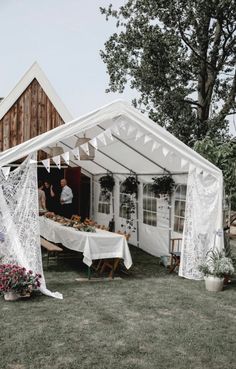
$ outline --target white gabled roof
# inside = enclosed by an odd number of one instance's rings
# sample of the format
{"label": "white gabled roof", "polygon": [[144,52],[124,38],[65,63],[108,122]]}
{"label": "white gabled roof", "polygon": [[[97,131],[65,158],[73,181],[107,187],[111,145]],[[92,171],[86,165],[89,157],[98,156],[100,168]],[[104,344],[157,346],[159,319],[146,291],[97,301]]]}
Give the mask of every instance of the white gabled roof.
{"label": "white gabled roof", "polygon": [[1,120],[8,111],[14,104],[34,79],[36,79],[39,83],[55,108],[62,118],[64,122],[72,121],[70,120],[74,119],[54,89],[41,68],[37,62],[34,62],[33,64],[27,71],[7,96],[1,101],[0,106],[0,118]]}
{"label": "white gabled roof", "polygon": [[[75,147],[77,138],[85,133],[87,137],[95,138],[109,128],[112,130],[113,139],[106,145],[101,145],[97,151],[94,161],[85,161],[73,160],[73,164],[77,165],[94,175],[99,174],[107,170],[119,174],[129,174],[130,170],[141,175],[153,174],[163,173],[163,168],[172,173],[183,173],[183,167],[181,161],[185,160],[189,165],[191,164],[204,171],[216,177],[222,177],[221,170],[205,159],[196,152],[187,146],[159,125],[122,100],[118,100],[111,103],[86,115],[80,117],[74,120],[31,139],[19,145],[0,153],[0,166],[6,165],[41,149],[46,151],[52,147],[57,143],[64,148],[64,151],[69,151]],[[120,134],[118,137],[114,132],[114,125],[119,124],[117,122],[123,122],[124,129],[120,129]],[[143,138],[137,139],[137,132],[141,132]],[[153,151],[152,148],[155,141],[158,148]],[[130,136],[129,132],[133,131]]]}

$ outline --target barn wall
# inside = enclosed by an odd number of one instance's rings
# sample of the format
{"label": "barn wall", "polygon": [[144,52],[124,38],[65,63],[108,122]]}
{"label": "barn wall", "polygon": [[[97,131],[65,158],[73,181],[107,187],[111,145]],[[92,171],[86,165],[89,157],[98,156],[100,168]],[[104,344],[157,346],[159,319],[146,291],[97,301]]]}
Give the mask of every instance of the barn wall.
{"label": "barn wall", "polygon": [[0,151],[3,151],[56,127],[64,123],[64,122],[36,79],[34,79],[21,96],[0,121]]}

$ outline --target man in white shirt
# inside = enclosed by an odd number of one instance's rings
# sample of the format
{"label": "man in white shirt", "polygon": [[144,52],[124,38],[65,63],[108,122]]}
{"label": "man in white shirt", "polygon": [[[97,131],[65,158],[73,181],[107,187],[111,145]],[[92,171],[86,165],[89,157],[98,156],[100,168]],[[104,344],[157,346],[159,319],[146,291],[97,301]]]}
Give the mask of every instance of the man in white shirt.
{"label": "man in white shirt", "polygon": [[73,193],[71,189],[67,184],[67,180],[66,179],[62,179],[61,182],[62,191],[60,196],[61,210],[61,215],[69,219],[70,219],[73,214],[73,209],[72,205]]}

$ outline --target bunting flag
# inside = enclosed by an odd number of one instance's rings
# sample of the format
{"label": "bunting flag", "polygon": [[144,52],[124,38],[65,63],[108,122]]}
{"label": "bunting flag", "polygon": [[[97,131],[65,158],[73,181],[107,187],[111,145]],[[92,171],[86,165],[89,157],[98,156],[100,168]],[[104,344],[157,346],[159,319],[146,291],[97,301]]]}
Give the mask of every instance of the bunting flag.
{"label": "bunting flag", "polygon": [[120,128],[124,129],[125,131],[126,127],[126,122],[124,122],[123,120],[118,123]]}
{"label": "bunting flag", "polygon": [[152,149],[151,150],[152,152],[158,149],[161,145],[159,143],[155,142],[153,142]]}
{"label": "bunting flag", "polygon": [[97,137],[97,139],[105,145],[107,145],[106,138],[104,134],[105,133],[100,133]]}
{"label": "bunting flag", "polygon": [[80,148],[76,147],[72,150],[72,154],[73,153],[76,160],[80,160],[80,156],[79,149]]}
{"label": "bunting flag", "polygon": [[205,179],[208,175],[210,173],[208,173],[204,171],[203,170],[202,176],[203,174],[203,179]]}
{"label": "bunting flag", "polygon": [[95,137],[88,142],[97,150],[98,149],[98,145],[97,138]]}
{"label": "bunting flag", "polygon": [[59,170],[60,168],[61,170],[61,159],[60,155],[58,155],[53,157],[52,158],[53,162],[55,163]]}
{"label": "bunting flag", "polygon": [[120,132],[118,126],[115,124],[114,124],[111,129],[112,129],[113,133],[114,133],[118,136],[120,136]]}
{"label": "bunting flag", "polygon": [[89,145],[87,142],[85,143],[84,144],[80,146],[83,151],[88,155],[89,155]]}
{"label": "bunting flag", "polygon": [[112,134],[111,130],[110,129],[109,127],[108,129],[104,131],[105,136],[108,137],[112,142],[114,140]]}
{"label": "bunting flag", "polygon": [[186,159],[182,158],[181,159],[181,168],[184,168],[188,163],[188,161]]}
{"label": "bunting flag", "polygon": [[10,167],[2,167],[1,169],[4,176],[7,181],[10,171]]}
{"label": "bunting flag", "polygon": [[67,165],[70,165],[70,156],[69,152],[65,152],[62,154],[61,155],[63,159]]}
{"label": "bunting flag", "polygon": [[168,149],[165,147],[163,147],[162,150],[163,155],[166,157],[169,153],[169,149]]}
{"label": "bunting flag", "polygon": [[196,170],[196,166],[191,163],[190,162],[189,169],[190,173],[191,172],[195,170]]}
{"label": "bunting flag", "polygon": [[143,137],[144,133],[138,130],[136,133],[135,140],[136,141],[142,137]]}
{"label": "bunting flag", "polygon": [[37,160],[31,159],[30,160],[30,164],[36,164],[37,162]]}
{"label": "bunting flag", "polygon": [[150,136],[146,135],[144,137],[144,145],[153,140],[152,139]]}
{"label": "bunting flag", "polygon": [[48,158],[49,159],[42,160],[42,162],[47,171],[50,173],[50,159]]}
{"label": "bunting flag", "polygon": [[127,136],[131,135],[136,129],[135,127],[130,124],[127,131]]}

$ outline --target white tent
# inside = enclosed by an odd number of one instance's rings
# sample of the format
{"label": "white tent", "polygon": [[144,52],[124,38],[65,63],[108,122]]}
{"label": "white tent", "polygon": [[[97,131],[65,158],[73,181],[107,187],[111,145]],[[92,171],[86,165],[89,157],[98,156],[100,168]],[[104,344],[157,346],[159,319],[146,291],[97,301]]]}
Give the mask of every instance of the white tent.
{"label": "white tent", "polygon": [[[176,138],[164,129],[123,101],[119,100],[25,142],[0,154],[0,167],[4,166],[41,149],[47,152],[56,144],[62,147],[65,152],[70,152],[70,166],[80,166],[85,174],[91,178],[91,216],[100,222],[108,222],[114,216],[118,230],[122,222],[119,206],[120,190],[120,183],[131,173],[137,176],[140,183],[138,201],[136,205],[136,217],[137,231],[132,235],[131,243],[156,256],[168,254],[170,237],[176,236],[173,225],[175,216],[174,212],[175,200],[170,204],[161,199],[153,201],[153,208],[145,208],[144,201],[149,192],[145,188],[151,181],[153,177],[165,174],[172,174],[176,184],[187,184],[186,208],[183,235],[181,265],[179,274],[187,278],[197,279],[201,277],[198,271],[198,266],[209,249],[214,246],[223,248],[223,238],[219,236],[222,228],[222,199],[223,187],[222,172],[216,167]],[[114,191],[114,198],[109,210],[108,214],[99,212],[99,177],[108,172],[113,173],[116,183]],[[95,160],[90,161],[77,160],[72,152],[79,137],[85,136],[90,138],[90,144],[96,148]],[[148,218],[147,213],[154,213],[156,225],[148,224],[144,217]],[[90,148],[85,144],[83,148],[85,152]]]}

